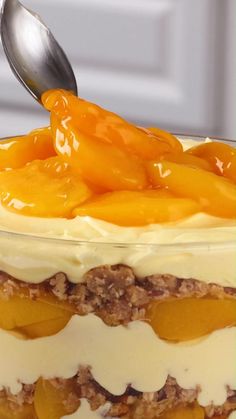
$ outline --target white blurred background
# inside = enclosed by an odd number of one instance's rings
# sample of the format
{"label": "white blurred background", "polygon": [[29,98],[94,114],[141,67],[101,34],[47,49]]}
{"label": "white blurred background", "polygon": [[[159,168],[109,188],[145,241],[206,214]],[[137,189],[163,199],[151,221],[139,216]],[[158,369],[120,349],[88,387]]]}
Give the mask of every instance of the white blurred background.
{"label": "white blurred background", "polygon": [[[222,136],[236,139],[236,0],[21,0],[25,5],[37,12],[50,27],[71,61],[77,78],[80,96],[106,107],[141,125],[162,127],[175,132],[197,133],[212,136]],[[15,79],[0,48],[0,137],[24,133],[35,127],[48,124],[48,116]]]}

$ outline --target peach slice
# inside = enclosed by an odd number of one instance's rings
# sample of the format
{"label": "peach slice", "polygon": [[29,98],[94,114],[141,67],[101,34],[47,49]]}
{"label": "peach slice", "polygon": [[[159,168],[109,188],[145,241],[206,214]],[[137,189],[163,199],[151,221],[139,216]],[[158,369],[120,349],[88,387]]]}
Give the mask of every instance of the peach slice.
{"label": "peach slice", "polygon": [[55,157],[43,161],[39,160],[34,161],[22,168],[4,172],[0,172],[0,202],[10,210],[26,215],[42,217],[70,217],[72,210],[81,203],[89,198],[92,194],[91,190],[78,175],[73,173],[67,163],[61,161],[59,157]]}
{"label": "peach slice", "polygon": [[172,149],[172,152],[181,152],[183,151],[183,147],[180,141],[172,134],[166,131],[156,127],[150,127],[147,129],[156,136],[159,140],[164,142],[170,145]]}
{"label": "peach slice", "polygon": [[161,302],[153,302],[149,305],[146,318],[153,328],[156,333],[163,339],[174,341],[185,341],[202,337],[216,330],[236,325],[236,300],[226,299],[214,299],[204,298],[200,299],[194,298],[189,298],[185,299],[178,299]]}
{"label": "peach slice", "polygon": [[138,226],[155,223],[175,221],[181,218],[189,216],[199,211],[200,207],[197,203],[190,199],[175,198],[166,191],[153,191],[136,192],[126,191],[108,193],[96,198],[92,199],[88,202],[80,206],[74,210],[73,214],[81,216],[89,216],[107,221],[116,224],[124,226]]}
{"label": "peach slice", "polygon": [[34,405],[26,405],[26,404],[20,407],[10,406],[10,403],[3,399],[3,400],[0,401],[0,418],[3,419],[37,419],[34,409]]}
{"label": "peach slice", "polygon": [[26,163],[36,159],[43,160],[56,155],[53,144],[53,140],[51,134],[50,128],[45,128],[36,130],[29,134],[25,136],[15,137],[0,141],[0,169],[10,168],[13,169],[23,167]]}
{"label": "peach slice", "polygon": [[47,301],[34,300],[16,295],[15,295],[7,299],[0,299],[0,327],[6,330],[12,330],[31,325],[34,323],[38,323],[45,322],[56,319],[61,318],[65,318],[69,319],[73,313],[73,307],[68,307],[64,303],[56,302],[56,300],[50,299]]}
{"label": "peach slice", "polygon": [[217,415],[219,416],[213,416],[212,419],[225,419],[229,418],[229,416],[221,415]]}
{"label": "peach slice", "polygon": [[216,174],[224,176],[230,179],[236,183],[236,149],[228,145],[221,142],[212,142],[210,143],[204,143],[189,149],[186,153],[190,155],[198,157],[206,160],[212,167]]}
{"label": "peach slice", "polygon": [[166,188],[178,196],[193,199],[199,202],[202,207],[202,209],[210,214],[221,217],[232,218],[236,218],[236,185],[224,178],[213,173],[183,165],[178,164],[166,161],[160,162],[151,162],[147,164],[147,167],[150,179],[153,185]]}
{"label": "peach slice", "polygon": [[27,325],[23,327],[18,328],[18,331],[24,335],[25,336],[32,339],[35,338],[49,336],[53,335],[64,329],[64,328],[67,324],[71,318],[72,314],[68,313],[61,317],[53,319],[49,319],[45,321],[40,322]]}
{"label": "peach slice", "polygon": [[51,117],[51,121],[56,150],[63,158],[67,162],[85,179],[93,184],[108,190],[123,190],[121,189],[136,190],[143,189],[147,184],[146,174],[141,160],[136,156],[129,155],[117,147],[95,139],[87,134],[75,129],[70,123],[65,120],[60,119],[53,111]]}
{"label": "peach slice", "polygon": [[[48,381],[41,378],[37,382],[36,386],[34,402],[37,415],[38,419],[61,419],[65,415],[71,414],[77,410],[80,404],[79,398],[77,398],[75,392],[74,394],[73,380],[68,380],[65,385],[61,386],[60,383]],[[69,400],[74,402],[67,405],[65,401]]]}
{"label": "peach slice", "polygon": [[162,130],[155,128],[148,130],[136,127],[119,116],[96,105],[74,96],[72,93],[61,90],[53,90],[45,93],[42,97],[42,101],[45,107],[52,112],[56,112],[59,117],[68,119],[69,116],[72,125],[84,136],[92,137],[98,141],[105,142],[124,150],[131,155],[134,154],[145,160],[149,159],[157,158],[167,152],[174,150],[183,150],[180,142],[172,135]]}
{"label": "peach slice", "polygon": [[165,156],[165,160],[176,163],[180,164],[189,165],[187,166],[198,168],[209,171],[213,171],[212,167],[209,163],[209,162],[201,158],[194,155],[187,154],[185,152],[181,153],[171,154],[166,154]]}
{"label": "peach slice", "polygon": [[171,410],[160,416],[160,419],[204,419],[205,417],[204,409],[198,405],[196,403],[195,405],[187,407],[178,407]]}

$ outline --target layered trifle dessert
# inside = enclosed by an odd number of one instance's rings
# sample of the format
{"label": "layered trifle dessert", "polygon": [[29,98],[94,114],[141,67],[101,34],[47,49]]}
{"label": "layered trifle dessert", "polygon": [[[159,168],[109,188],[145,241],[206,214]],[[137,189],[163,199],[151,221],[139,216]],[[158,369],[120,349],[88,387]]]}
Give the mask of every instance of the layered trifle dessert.
{"label": "layered trifle dessert", "polygon": [[50,113],[50,127],[36,130],[25,136],[1,140],[0,145],[0,357],[0,419],[90,419],[104,418],[145,419],[223,419],[236,417],[236,155],[233,144],[207,140],[180,139],[157,128],[136,127],[118,116],[63,90],[45,92],[42,103]]}

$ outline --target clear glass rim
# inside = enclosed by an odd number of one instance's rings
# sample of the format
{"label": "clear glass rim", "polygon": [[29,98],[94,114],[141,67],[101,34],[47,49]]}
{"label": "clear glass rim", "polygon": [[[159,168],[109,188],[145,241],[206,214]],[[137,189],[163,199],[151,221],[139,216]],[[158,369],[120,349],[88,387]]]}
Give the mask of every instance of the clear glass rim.
{"label": "clear glass rim", "polygon": [[145,248],[160,249],[173,250],[177,248],[185,250],[195,249],[204,249],[209,250],[214,248],[216,250],[228,249],[232,249],[236,250],[236,240],[223,241],[209,242],[205,241],[193,242],[189,241],[177,243],[178,242],[173,243],[143,242],[127,242],[101,241],[73,239],[62,238],[46,237],[28,233],[22,233],[7,231],[0,230],[0,239],[2,238],[18,240],[23,240],[36,242],[54,245],[73,246],[89,246],[99,248],[105,247],[108,248],[130,248],[141,249]]}
{"label": "clear glass rim", "polygon": [[[10,238],[18,240],[21,239],[54,244],[58,245],[75,246],[85,246],[108,247],[117,247],[128,248],[132,247],[139,248],[147,247],[157,248],[172,249],[179,248],[198,249],[213,247],[216,249],[229,248],[236,248],[236,240],[229,240],[212,242],[212,241],[207,242],[205,241],[194,242],[188,241],[178,243],[138,242],[107,241],[85,240],[61,237],[45,237],[42,235],[28,233],[14,232],[6,230],[0,230],[0,238]],[[208,138],[202,135],[185,134],[181,133],[175,133],[176,136],[185,140],[190,139],[202,140]],[[229,143],[235,146],[236,144],[236,140],[217,137],[209,137],[212,140]],[[3,140],[8,138],[2,138]],[[188,229],[190,232],[191,228]]]}
{"label": "clear glass rim", "polygon": [[201,140],[209,138],[210,140],[215,141],[215,140],[219,142],[230,143],[235,146],[236,146],[236,139],[230,139],[223,137],[199,135],[182,133],[173,133],[175,136],[184,139],[193,139]]}

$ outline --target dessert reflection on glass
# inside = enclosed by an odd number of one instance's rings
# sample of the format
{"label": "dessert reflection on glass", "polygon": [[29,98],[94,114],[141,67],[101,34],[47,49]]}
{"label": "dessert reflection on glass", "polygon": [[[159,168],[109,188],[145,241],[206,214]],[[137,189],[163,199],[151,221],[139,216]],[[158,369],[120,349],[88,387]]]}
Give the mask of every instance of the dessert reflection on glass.
{"label": "dessert reflection on glass", "polygon": [[211,141],[181,140],[157,128],[144,129],[130,124],[114,114],[61,90],[44,93],[42,102],[50,112],[50,127],[36,130],[25,136],[0,141],[0,273],[0,418],[74,419],[107,418],[144,419],[223,419],[235,417],[236,405],[236,154],[233,144]]}

